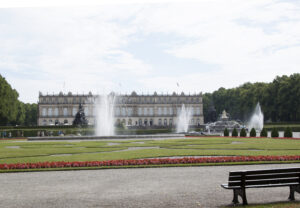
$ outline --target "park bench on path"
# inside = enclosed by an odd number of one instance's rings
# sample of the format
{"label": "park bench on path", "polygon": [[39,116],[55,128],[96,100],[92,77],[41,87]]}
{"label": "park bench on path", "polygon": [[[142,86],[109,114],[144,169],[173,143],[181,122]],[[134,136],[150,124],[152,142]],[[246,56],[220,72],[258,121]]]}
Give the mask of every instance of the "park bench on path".
{"label": "park bench on path", "polygon": [[230,171],[229,176],[228,184],[222,184],[221,186],[226,189],[233,189],[233,203],[235,204],[239,203],[238,196],[242,197],[243,205],[247,205],[246,188],[261,188],[278,187],[289,186],[290,188],[289,200],[295,200],[294,193],[295,191],[300,193],[300,168],[282,168],[278,169],[253,170],[245,171]]}

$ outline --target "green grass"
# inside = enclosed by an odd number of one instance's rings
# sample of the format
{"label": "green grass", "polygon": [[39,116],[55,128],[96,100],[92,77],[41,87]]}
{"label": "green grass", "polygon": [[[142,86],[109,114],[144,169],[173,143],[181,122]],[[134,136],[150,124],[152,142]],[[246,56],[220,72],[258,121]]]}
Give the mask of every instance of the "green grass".
{"label": "green grass", "polygon": [[[0,140],[0,163],[19,163],[32,162],[55,161],[80,161],[103,160],[130,159],[150,158],[157,157],[188,156],[227,156],[242,155],[246,156],[265,155],[300,155],[300,140],[294,140],[267,139],[253,138],[239,138],[203,137],[201,138],[169,139],[165,140],[124,140],[118,141],[114,140],[110,141],[65,141],[37,142]],[[139,149],[123,151],[133,147],[148,148],[153,149]],[[10,146],[17,146],[20,148],[7,148]],[[108,145],[111,143],[116,143],[116,145]]]}

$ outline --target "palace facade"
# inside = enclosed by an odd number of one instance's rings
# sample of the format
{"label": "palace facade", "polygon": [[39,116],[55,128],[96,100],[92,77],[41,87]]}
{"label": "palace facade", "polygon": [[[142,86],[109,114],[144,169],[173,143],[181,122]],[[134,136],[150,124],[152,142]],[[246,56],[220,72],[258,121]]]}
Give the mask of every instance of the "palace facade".
{"label": "palace facade", "polygon": [[[119,95],[111,94],[115,96],[114,109],[114,114],[115,124],[118,125],[122,124],[131,127],[164,127],[168,128],[176,126],[177,118],[181,111],[183,104],[191,113],[190,126],[197,126],[202,125],[204,121],[203,114],[202,93],[190,95],[187,95],[183,93],[179,94],[174,93],[170,95],[166,94],[139,95],[133,91],[130,95]],[[70,92],[66,94],[61,92],[58,94],[45,94],[39,93],[38,112],[38,125],[71,125],[77,112],[78,112],[79,104],[83,105],[86,117],[90,125],[94,125],[95,121],[96,108],[95,104],[100,95],[86,94],[73,94]]]}

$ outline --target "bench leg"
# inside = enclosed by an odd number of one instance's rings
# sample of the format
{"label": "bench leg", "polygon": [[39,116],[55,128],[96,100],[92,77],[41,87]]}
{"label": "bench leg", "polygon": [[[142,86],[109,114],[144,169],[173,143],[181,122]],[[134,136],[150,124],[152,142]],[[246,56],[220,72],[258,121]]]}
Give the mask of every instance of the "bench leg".
{"label": "bench leg", "polygon": [[233,202],[234,204],[238,204],[239,203],[238,198],[239,195],[241,197],[243,201],[243,205],[247,205],[248,204],[247,202],[246,193],[245,189],[233,189],[233,194],[234,194],[232,203]]}
{"label": "bench leg", "polygon": [[248,204],[247,201],[246,194],[246,190],[244,189],[243,188],[242,193],[243,205],[247,205]]}
{"label": "bench leg", "polygon": [[299,193],[300,193],[300,186],[298,185],[294,185],[290,186],[290,194],[288,199],[292,201],[296,200],[295,199],[295,196],[294,195],[295,191]]}
{"label": "bench leg", "polygon": [[238,199],[238,195],[240,195],[241,190],[239,189],[233,189],[233,201],[232,199],[233,204],[238,204],[239,203]]}

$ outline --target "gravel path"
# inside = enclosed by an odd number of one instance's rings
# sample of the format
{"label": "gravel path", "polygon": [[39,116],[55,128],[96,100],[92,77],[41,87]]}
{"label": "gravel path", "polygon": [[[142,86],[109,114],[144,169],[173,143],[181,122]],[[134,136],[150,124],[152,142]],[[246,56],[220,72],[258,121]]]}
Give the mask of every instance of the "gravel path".
{"label": "gravel path", "polygon": [[[0,207],[12,208],[29,207],[49,208],[56,207],[70,208],[83,207],[185,207],[191,208],[196,207],[215,207],[226,206],[230,204],[232,199],[232,191],[221,188],[220,184],[226,182],[228,177],[228,172],[232,170],[273,168],[284,167],[300,167],[300,164],[288,164],[286,165],[267,165],[233,166],[192,167],[156,168],[126,169],[118,169],[75,171],[37,172],[29,173],[10,173],[0,174]],[[289,187],[282,188],[260,189],[247,189],[248,202],[251,204],[286,201],[289,193]],[[300,200],[300,195],[296,193],[296,199]]]}

